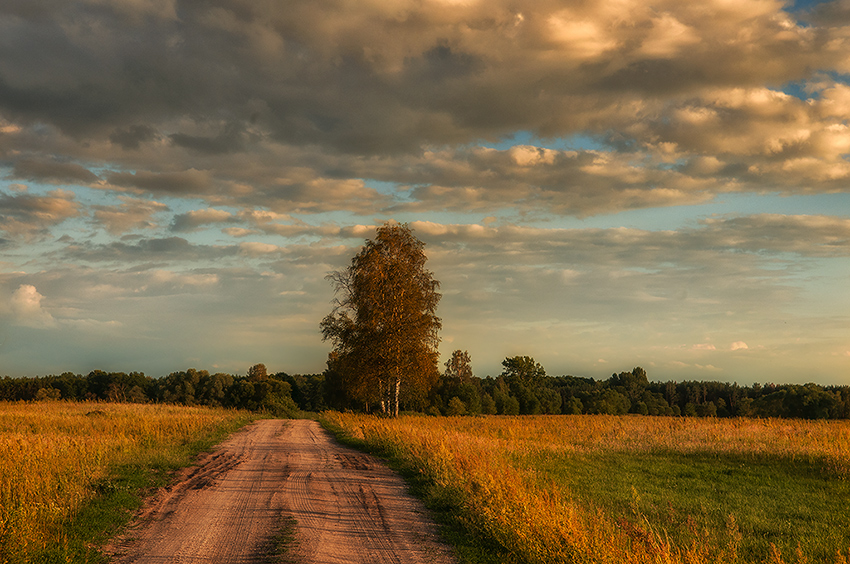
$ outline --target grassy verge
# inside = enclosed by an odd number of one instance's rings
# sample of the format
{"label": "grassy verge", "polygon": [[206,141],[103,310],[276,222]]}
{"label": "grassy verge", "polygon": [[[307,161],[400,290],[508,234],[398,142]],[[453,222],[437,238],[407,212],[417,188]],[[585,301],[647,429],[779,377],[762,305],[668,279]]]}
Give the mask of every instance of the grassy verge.
{"label": "grassy verge", "polygon": [[774,549],[797,560],[797,548],[811,562],[836,562],[836,552],[850,548],[848,529],[850,522],[850,482],[835,475],[817,463],[765,456],[745,457],[738,455],[663,453],[621,453],[564,456],[551,453],[519,458],[516,463],[537,470],[540,487],[554,486],[573,493],[574,498],[587,509],[598,507],[606,513],[664,534],[675,547],[701,545],[733,548],[739,562],[768,562]]}
{"label": "grassy verge", "polygon": [[429,471],[428,461],[410,455],[401,443],[364,436],[355,420],[338,418],[336,413],[328,412],[318,415],[318,421],[342,443],[382,458],[389,466],[406,480],[413,495],[423,500],[438,525],[442,536],[453,548],[461,564],[517,564],[521,561],[494,538],[475,530],[470,524],[463,510],[463,493],[458,489],[436,481]]}
{"label": "grassy verge", "polygon": [[105,561],[98,547],[127,523],[147,492],[168,482],[173,471],[189,464],[196,454],[209,448],[249,421],[252,417],[244,412],[168,406],[50,402],[34,404],[0,404],[0,564],[69,562],[92,563]]}
{"label": "grassy verge", "polygon": [[850,492],[850,425],[799,421],[719,420],[685,420],[671,418],[572,416],[505,418],[401,418],[394,420],[325,413],[324,424],[354,443],[387,457],[413,481],[415,489],[437,510],[447,528],[449,540],[458,544],[462,562],[573,563],[579,564],[650,563],[666,564],[847,563],[850,556],[850,510],[846,501]]}

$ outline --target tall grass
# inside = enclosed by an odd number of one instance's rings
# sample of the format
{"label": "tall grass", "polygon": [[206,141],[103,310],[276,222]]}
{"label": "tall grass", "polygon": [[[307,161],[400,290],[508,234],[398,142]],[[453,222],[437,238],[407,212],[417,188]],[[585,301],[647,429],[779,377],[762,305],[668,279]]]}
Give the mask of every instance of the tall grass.
{"label": "tall grass", "polygon": [[190,453],[204,446],[203,441],[213,441],[248,421],[246,414],[234,411],[157,405],[43,402],[39,403],[0,403],[0,564],[30,562],[39,555],[73,543],[68,530],[83,508],[110,486],[109,478],[118,468],[132,466],[141,472],[153,467],[162,469],[188,463]]}
{"label": "tall grass", "polygon": [[385,419],[346,414],[324,413],[325,424],[357,442],[397,460],[430,484],[429,499],[447,508],[467,531],[501,551],[496,561],[524,563],[613,564],[617,563],[704,564],[819,562],[848,564],[850,538],[850,423],[840,422],[597,416],[570,416],[447,418],[408,417]]}

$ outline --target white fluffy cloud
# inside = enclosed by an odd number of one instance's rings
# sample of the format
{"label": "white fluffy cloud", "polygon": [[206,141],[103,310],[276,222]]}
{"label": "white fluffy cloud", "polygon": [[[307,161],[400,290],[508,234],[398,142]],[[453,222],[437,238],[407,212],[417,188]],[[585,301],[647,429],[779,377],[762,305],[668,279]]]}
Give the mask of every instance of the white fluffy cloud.
{"label": "white fluffy cloud", "polygon": [[21,284],[14,292],[11,297],[11,310],[16,324],[23,326],[37,328],[51,327],[55,325],[55,320],[51,314],[43,307],[41,302],[45,298],[37,290],[35,286],[25,284]]}

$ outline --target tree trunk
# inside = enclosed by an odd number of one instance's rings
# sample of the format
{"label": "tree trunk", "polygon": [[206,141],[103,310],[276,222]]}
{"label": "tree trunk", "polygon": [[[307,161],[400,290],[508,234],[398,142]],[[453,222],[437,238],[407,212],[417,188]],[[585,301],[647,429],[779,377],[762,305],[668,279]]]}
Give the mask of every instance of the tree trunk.
{"label": "tree trunk", "polygon": [[379,393],[381,409],[382,413],[386,415],[388,411],[387,400],[387,395],[384,388],[384,381],[379,379]]}
{"label": "tree trunk", "polygon": [[395,380],[394,401],[393,404],[393,416],[398,418],[399,410],[399,397],[401,380],[397,377]]}

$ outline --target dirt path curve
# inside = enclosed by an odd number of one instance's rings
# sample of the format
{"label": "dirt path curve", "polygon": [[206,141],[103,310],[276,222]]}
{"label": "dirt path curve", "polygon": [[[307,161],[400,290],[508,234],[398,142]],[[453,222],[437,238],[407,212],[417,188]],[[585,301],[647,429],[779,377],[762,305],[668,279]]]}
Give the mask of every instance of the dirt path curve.
{"label": "dirt path curve", "polygon": [[115,562],[143,564],[202,564],[256,564],[269,562],[270,539],[286,516],[296,519],[295,545],[286,556],[287,561],[302,564],[453,564],[449,549],[436,539],[435,528],[419,501],[407,494],[404,482],[375,458],[337,444],[316,422],[303,420],[263,420],[235,434],[211,454],[202,458],[197,466],[185,471],[178,482],[155,496],[140,515],[136,525],[110,549]]}

